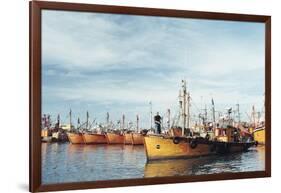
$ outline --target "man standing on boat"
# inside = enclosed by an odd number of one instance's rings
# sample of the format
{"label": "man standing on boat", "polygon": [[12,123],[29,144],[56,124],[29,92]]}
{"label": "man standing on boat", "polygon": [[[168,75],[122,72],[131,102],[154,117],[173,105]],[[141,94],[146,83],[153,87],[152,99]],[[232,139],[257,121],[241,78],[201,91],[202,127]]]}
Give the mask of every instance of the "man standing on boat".
{"label": "man standing on boat", "polygon": [[161,121],[162,117],[158,114],[160,113],[158,111],[155,117],[154,115],[154,120],[156,129],[156,133],[159,134],[161,134]]}

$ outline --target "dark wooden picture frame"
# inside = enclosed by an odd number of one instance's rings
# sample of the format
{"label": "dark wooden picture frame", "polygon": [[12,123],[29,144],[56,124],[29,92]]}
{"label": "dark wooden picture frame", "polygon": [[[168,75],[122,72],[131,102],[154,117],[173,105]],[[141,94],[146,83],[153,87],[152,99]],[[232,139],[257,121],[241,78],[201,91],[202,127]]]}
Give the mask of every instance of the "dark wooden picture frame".
{"label": "dark wooden picture frame", "polygon": [[[271,177],[271,17],[262,15],[254,15],[208,12],[190,11],[148,8],[127,7],[119,6],[112,6],[85,4],[33,1],[29,2],[30,14],[30,102],[30,144],[29,149],[30,155],[30,172],[29,181],[30,179],[29,189],[31,192],[44,191],[54,191],[96,188],[115,187],[158,184],[177,183],[203,181],[224,180],[233,179],[252,178]],[[41,11],[44,9],[59,10],[65,10],[87,12],[112,13],[151,16],[159,16],[185,18],[191,18],[202,19],[255,22],[265,23],[265,113],[266,135],[265,158],[265,171],[230,173],[225,173],[202,175],[189,176],[167,177],[148,178],[138,179],[115,180],[92,182],[81,182],[43,185],[41,182],[41,141],[40,136],[41,114],[41,26]]]}

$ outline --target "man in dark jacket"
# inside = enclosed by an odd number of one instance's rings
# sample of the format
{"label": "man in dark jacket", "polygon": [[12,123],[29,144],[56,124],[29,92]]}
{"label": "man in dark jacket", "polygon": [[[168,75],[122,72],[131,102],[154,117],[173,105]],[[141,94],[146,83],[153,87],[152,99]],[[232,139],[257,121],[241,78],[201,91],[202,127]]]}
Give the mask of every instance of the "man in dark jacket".
{"label": "man in dark jacket", "polygon": [[155,117],[154,115],[154,120],[156,129],[156,133],[159,134],[161,134],[161,119],[162,119],[160,115],[159,116],[159,112],[158,111]]}

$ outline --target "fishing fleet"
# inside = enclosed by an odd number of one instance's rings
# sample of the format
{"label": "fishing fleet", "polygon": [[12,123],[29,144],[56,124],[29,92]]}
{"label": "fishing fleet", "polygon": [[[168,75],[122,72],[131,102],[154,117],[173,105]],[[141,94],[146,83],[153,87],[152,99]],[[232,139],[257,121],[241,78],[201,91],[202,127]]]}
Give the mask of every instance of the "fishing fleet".
{"label": "fishing fleet", "polygon": [[[208,121],[207,111],[198,115],[198,121],[191,121],[193,116],[190,109],[192,99],[190,93],[187,89],[187,84],[185,80],[182,80],[179,95],[178,111],[173,119],[171,117],[171,110],[167,109],[165,127],[163,119],[158,113],[153,119],[152,106],[150,112],[150,128],[140,128],[140,116],[136,115],[135,121],[126,123],[126,118],[123,113],[120,120],[115,124],[110,120],[109,112],[107,112],[105,123],[97,124],[94,119],[91,123],[88,111],[86,114],[86,122],[80,123],[79,117],[75,127],[72,119],[72,110],[69,111],[69,124],[61,124],[60,115],[58,115],[55,125],[51,122],[50,115],[43,115],[42,120],[41,138],[43,142],[68,142],[72,144],[104,144],[113,145],[117,144],[128,145],[144,145],[146,156],[148,161],[153,160],[189,158],[212,155],[247,151],[250,147],[265,144],[265,125],[261,113],[257,113],[253,105],[249,123],[240,121],[239,103],[237,104],[236,117],[232,115],[235,111],[231,108],[226,109],[226,112],[217,116],[215,106],[214,99],[211,100],[211,119]],[[153,126],[153,120],[155,124],[155,129]]]}

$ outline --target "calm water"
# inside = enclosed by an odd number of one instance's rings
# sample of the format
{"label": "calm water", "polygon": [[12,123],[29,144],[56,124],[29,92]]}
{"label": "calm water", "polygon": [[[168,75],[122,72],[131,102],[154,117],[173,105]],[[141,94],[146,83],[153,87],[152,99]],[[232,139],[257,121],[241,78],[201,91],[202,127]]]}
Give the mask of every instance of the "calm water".
{"label": "calm water", "polygon": [[91,181],[117,179],[124,179],[163,176],[192,175],[207,174],[226,172],[259,171],[264,170],[265,160],[264,147],[252,148],[248,152],[238,153],[222,156],[212,156],[183,160],[155,161],[147,163],[144,148],[143,146],[119,145],[72,145],[67,143],[61,144],[55,143],[49,144],[44,142],[42,145],[42,182],[45,184],[84,181]]}

